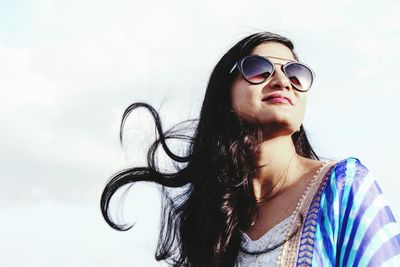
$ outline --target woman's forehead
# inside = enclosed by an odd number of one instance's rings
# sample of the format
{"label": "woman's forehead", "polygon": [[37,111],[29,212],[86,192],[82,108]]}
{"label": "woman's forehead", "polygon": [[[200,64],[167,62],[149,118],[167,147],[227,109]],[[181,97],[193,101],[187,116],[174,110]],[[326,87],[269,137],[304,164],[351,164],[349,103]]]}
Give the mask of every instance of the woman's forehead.
{"label": "woman's forehead", "polygon": [[279,59],[277,60],[295,61],[295,58],[292,51],[286,46],[280,43],[274,42],[264,42],[254,48],[251,54],[254,54],[259,55],[265,57]]}

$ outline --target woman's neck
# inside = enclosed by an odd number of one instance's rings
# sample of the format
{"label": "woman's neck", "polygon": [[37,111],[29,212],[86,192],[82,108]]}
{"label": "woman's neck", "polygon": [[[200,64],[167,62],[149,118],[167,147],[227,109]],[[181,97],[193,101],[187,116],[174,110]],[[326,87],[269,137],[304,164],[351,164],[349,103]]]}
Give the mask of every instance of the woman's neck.
{"label": "woman's neck", "polygon": [[258,167],[253,182],[253,187],[256,199],[261,201],[267,199],[285,191],[285,189],[294,184],[302,171],[304,171],[304,166],[301,156],[297,155],[292,139],[290,135],[286,135],[284,136],[279,136],[265,140],[261,143],[257,163]]}

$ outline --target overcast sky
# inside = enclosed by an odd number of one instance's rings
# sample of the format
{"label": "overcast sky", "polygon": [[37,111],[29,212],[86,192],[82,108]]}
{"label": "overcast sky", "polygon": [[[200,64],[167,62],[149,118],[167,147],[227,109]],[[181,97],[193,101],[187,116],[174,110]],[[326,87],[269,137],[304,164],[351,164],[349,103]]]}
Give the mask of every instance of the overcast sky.
{"label": "overcast sky", "polygon": [[154,256],[159,220],[159,194],[155,187],[144,185],[135,186],[125,204],[125,220],[138,222],[133,230],[121,234],[109,228],[102,219],[99,207],[100,194],[110,175],[124,167],[142,163],[148,146],[154,136],[152,120],[144,113],[128,120],[124,149],[118,144],[118,128],[122,112],[132,102],[145,101],[160,109],[165,128],[185,119],[197,117],[211,70],[220,57],[241,38],[256,31],[265,30],[276,32],[292,39],[301,60],[312,67],[317,76],[309,97],[304,125],[319,156],[339,160],[351,156],[356,157],[374,173],[396,217],[400,220],[400,175],[398,170],[400,97],[399,73],[400,51],[400,1],[385,1],[259,1],[146,1],[60,0],[12,1],[0,0],[0,114],[1,130],[0,243],[0,266],[166,266],[155,261]]}

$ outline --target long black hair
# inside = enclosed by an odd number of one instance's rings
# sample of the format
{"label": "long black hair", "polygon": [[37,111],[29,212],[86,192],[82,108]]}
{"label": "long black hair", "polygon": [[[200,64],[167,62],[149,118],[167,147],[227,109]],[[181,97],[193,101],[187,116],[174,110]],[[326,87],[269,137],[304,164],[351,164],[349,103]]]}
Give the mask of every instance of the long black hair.
{"label": "long black hair", "polygon": [[[140,181],[152,182],[162,185],[163,199],[160,233],[155,258],[159,260],[165,260],[174,266],[234,266],[238,254],[241,238],[240,229],[247,229],[256,217],[256,203],[251,182],[256,170],[256,157],[261,140],[260,127],[245,122],[232,112],[230,90],[234,77],[228,73],[238,59],[249,54],[259,44],[269,41],[281,43],[289,48],[295,56],[293,43],[289,39],[270,32],[259,32],[246,37],[231,48],[219,61],[213,70],[209,81],[194,135],[189,135],[178,126],[164,132],[158,113],[153,107],[145,103],[135,103],[128,107],[123,116],[120,129],[121,139],[125,120],[135,108],[146,108],[154,118],[158,135],[147,154],[147,166],[129,168],[113,175],[107,184],[101,197],[101,208],[104,218],[111,227],[118,230],[126,230],[131,227],[117,224],[111,219],[109,207],[110,201],[115,192],[123,186]],[[291,135],[297,154],[310,159],[319,159],[309,142],[302,124],[300,130]],[[176,166],[176,171],[167,173],[160,170],[155,159],[157,149],[160,145]],[[189,145],[185,155],[175,155],[167,145],[167,139],[175,139],[188,141]],[[173,196],[164,187],[185,188],[183,193]]]}

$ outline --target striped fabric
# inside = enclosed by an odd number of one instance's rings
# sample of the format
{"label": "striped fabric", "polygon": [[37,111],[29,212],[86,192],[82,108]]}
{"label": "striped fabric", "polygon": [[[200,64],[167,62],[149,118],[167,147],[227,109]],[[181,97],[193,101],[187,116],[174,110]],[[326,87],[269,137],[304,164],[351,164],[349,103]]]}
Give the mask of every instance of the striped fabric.
{"label": "striped fabric", "polygon": [[374,178],[364,165],[357,159],[351,157],[338,162],[329,173],[323,189],[315,196],[305,220],[305,225],[301,237],[297,266],[400,266],[400,229],[391,211],[387,205],[380,189]]}

